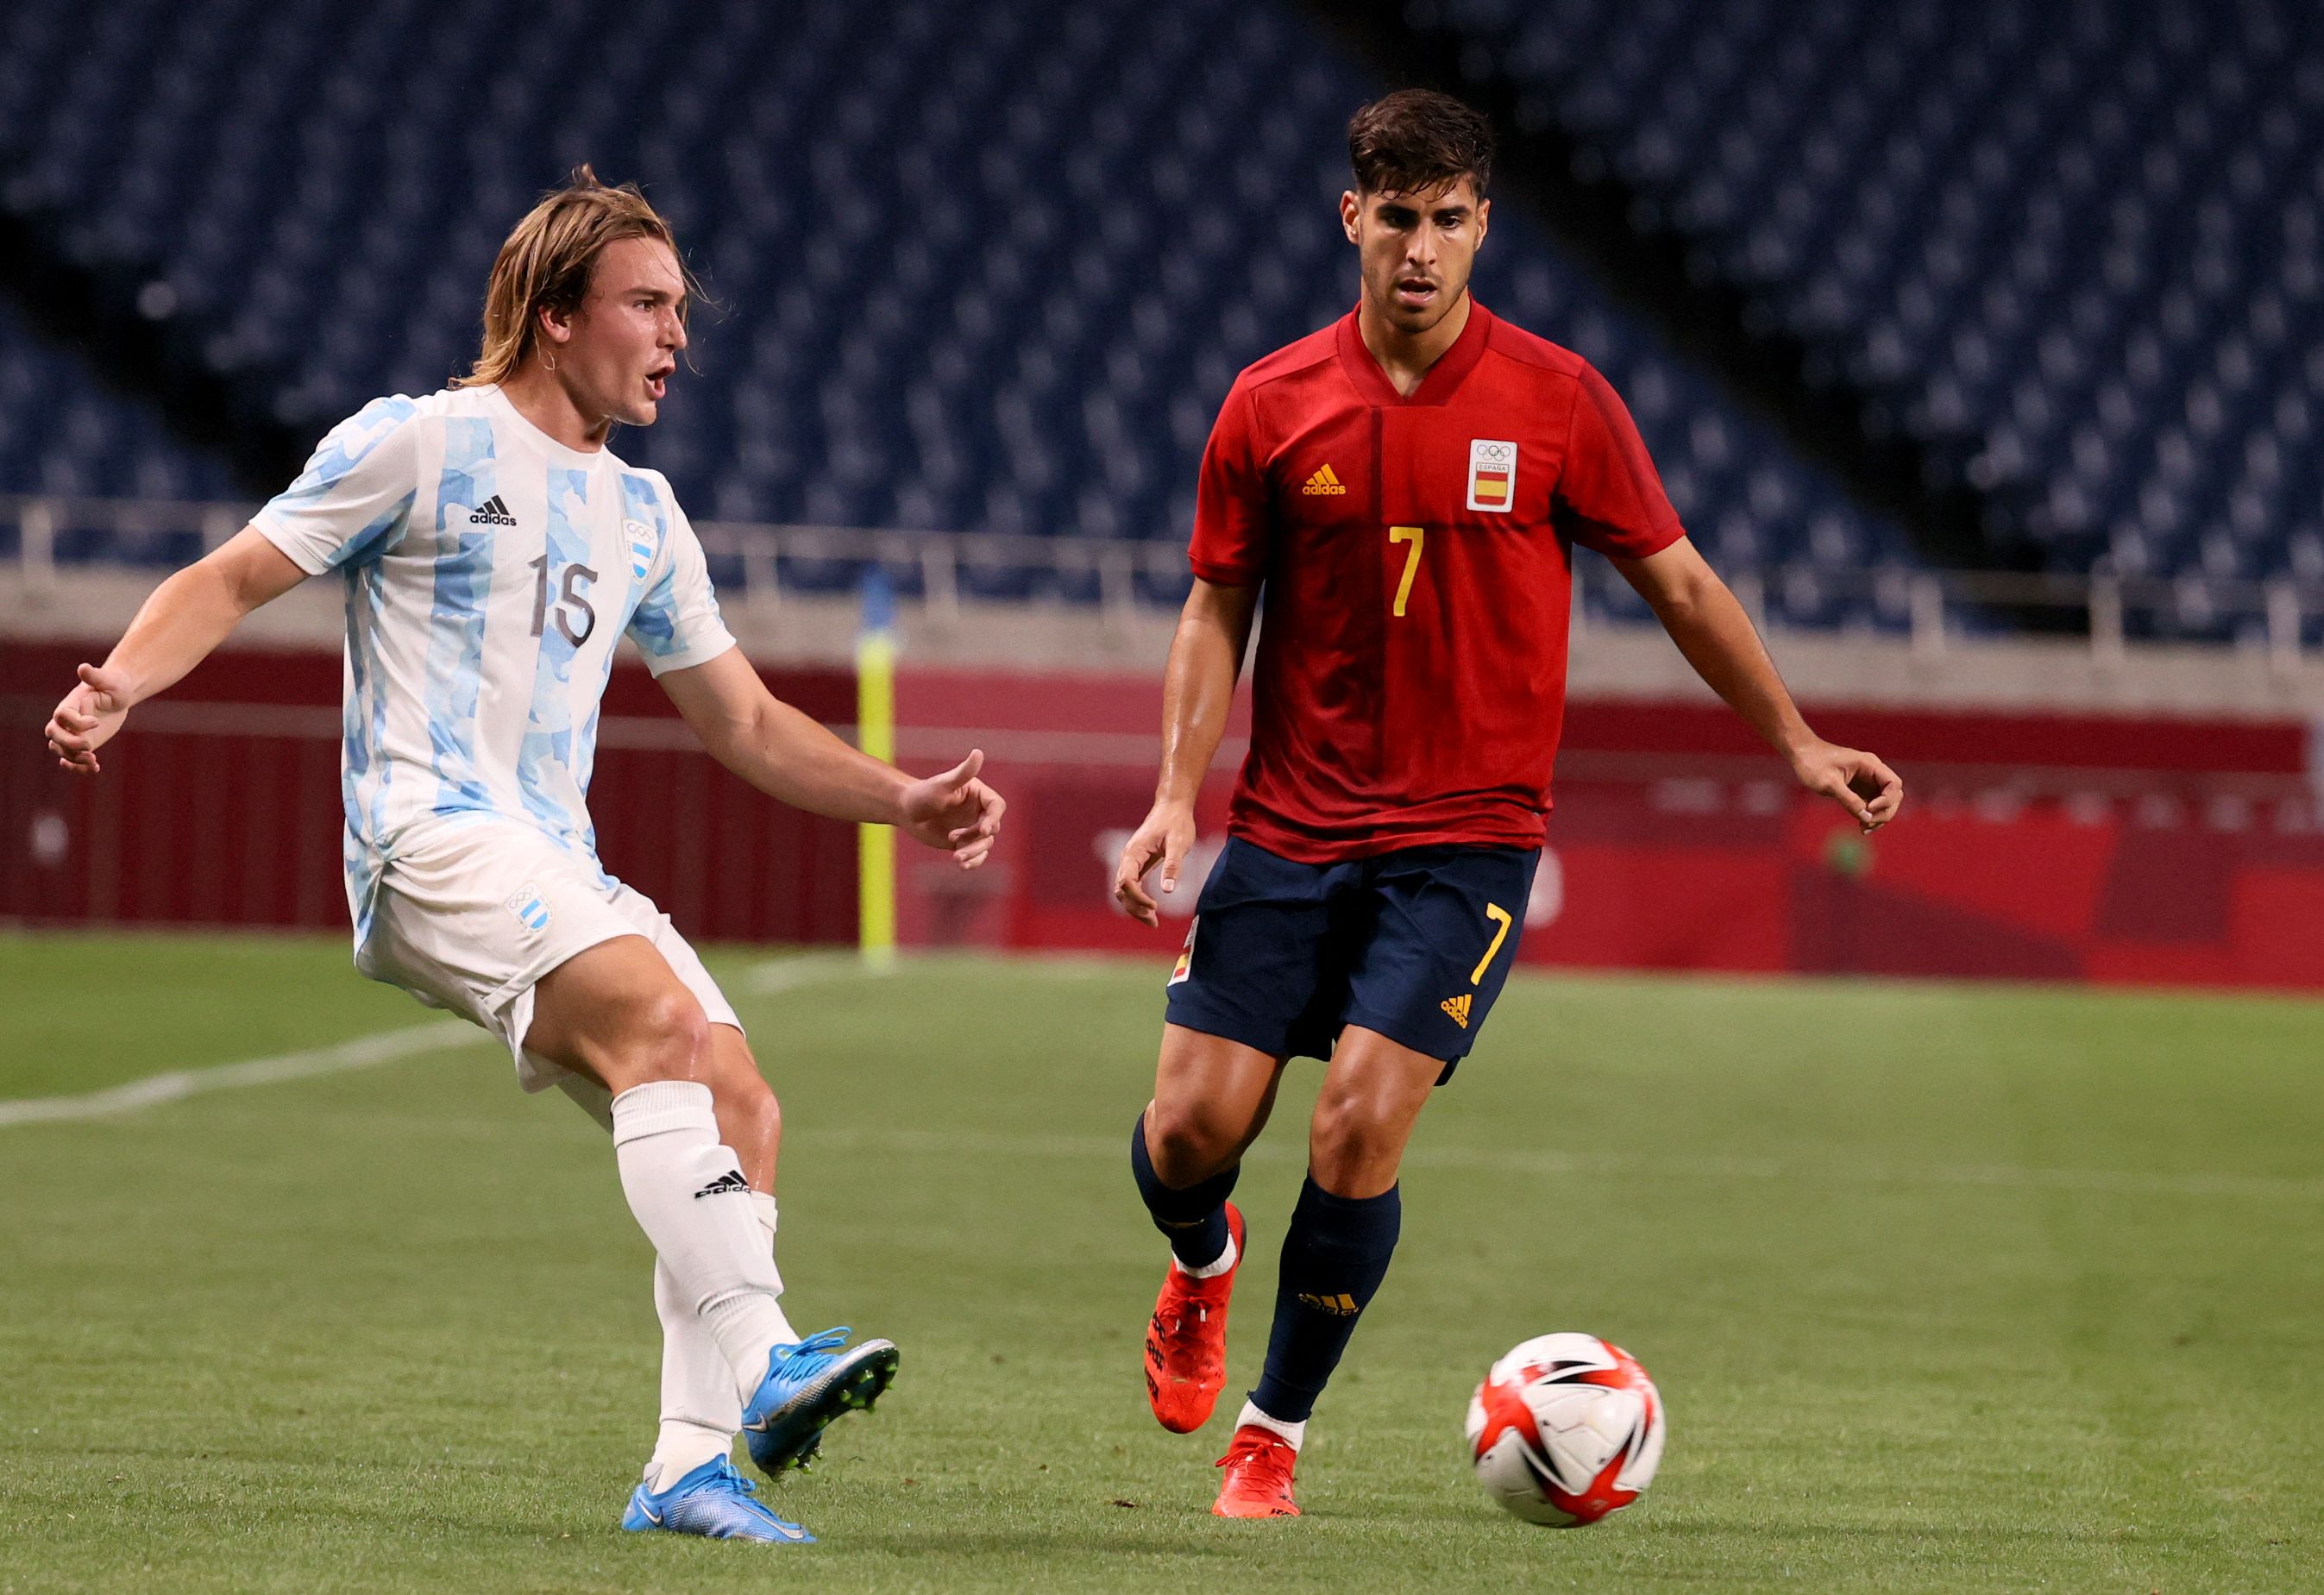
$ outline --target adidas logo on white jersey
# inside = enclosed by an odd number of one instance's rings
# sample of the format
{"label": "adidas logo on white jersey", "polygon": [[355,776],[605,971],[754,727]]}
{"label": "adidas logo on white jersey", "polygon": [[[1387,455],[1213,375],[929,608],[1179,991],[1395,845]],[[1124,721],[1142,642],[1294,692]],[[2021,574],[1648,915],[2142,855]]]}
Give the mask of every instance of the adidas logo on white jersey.
{"label": "adidas logo on white jersey", "polygon": [[485,503],[470,510],[470,524],[482,525],[516,526],[516,520],[509,513],[502,498],[498,494],[486,499]]}

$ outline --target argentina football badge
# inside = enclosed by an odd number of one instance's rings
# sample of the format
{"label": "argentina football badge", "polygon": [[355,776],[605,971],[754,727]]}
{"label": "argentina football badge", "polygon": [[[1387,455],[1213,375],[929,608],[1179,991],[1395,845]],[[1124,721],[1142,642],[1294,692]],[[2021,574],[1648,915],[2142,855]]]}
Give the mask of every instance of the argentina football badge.
{"label": "argentina football badge", "polygon": [[1199,922],[1198,917],[1190,923],[1185,942],[1176,960],[1172,975],[1165,985],[1171,986],[1185,982],[1190,976],[1192,960]]}
{"label": "argentina football badge", "polygon": [[622,524],[633,579],[642,584],[650,573],[658,547],[655,530],[644,522],[632,519],[625,519]]}
{"label": "argentina football badge", "polygon": [[1507,512],[1512,506],[1518,449],[1513,441],[1474,439],[1471,443],[1466,506],[1471,511]]}
{"label": "argentina football badge", "polygon": [[504,906],[527,931],[536,933],[545,930],[550,922],[550,913],[545,899],[536,885],[528,881],[504,900]]}

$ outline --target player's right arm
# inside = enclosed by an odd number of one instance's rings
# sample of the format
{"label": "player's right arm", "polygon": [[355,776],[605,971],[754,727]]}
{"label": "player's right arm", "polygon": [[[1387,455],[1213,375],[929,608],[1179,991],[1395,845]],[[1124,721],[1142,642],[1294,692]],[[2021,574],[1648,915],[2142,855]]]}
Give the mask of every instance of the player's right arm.
{"label": "player's right arm", "polygon": [[1176,632],[1166,668],[1162,761],[1153,808],[1123,849],[1113,886],[1119,906],[1143,924],[1158,927],[1158,906],[1142,881],[1158,862],[1163,892],[1176,892],[1183,862],[1195,840],[1194,802],[1224,732],[1270,553],[1273,512],[1256,404],[1250,383],[1240,378],[1231,387],[1213,426],[1201,464],[1189,554],[1194,583]]}
{"label": "player's right arm", "polygon": [[1140,922],[1158,928],[1158,906],[1143,886],[1144,876],[1159,862],[1163,891],[1176,892],[1181,866],[1195,838],[1194,804],[1224,732],[1270,552],[1273,512],[1253,390],[1240,378],[1230,389],[1214,424],[1201,463],[1188,561],[1194,579],[1176,632],[1166,668],[1162,761],[1154,807],[1123,850],[1114,882],[1117,903]]}
{"label": "player's right arm", "polygon": [[130,708],[171,687],[219,645],[248,613],[303,581],[306,573],[255,528],[246,527],[220,548],[168,578],[151,595],[103,665],[79,664],[78,684],[60,703],[44,730],[49,747],[67,771],[94,775],[101,769],[96,752],[118,732]]}
{"label": "player's right arm", "polygon": [[1148,927],[1158,927],[1158,906],[1143,886],[1144,876],[1160,862],[1162,891],[1176,892],[1181,865],[1195,840],[1194,802],[1222,737],[1255,614],[1259,586],[1217,585],[1197,577],[1182,613],[1166,666],[1163,751],[1155,802],[1148,816],[1126,844],[1117,869],[1115,894],[1122,908]]}
{"label": "player's right arm", "polygon": [[66,770],[97,774],[97,751],[115,734],[132,706],[171,687],[223,641],[245,615],[311,576],[377,558],[394,547],[408,526],[416,468],[413,400],[391,396],[374,401],[325,436],[297,481],[258,511],[252,522],[219,549],[163,582],[149,598],[103,666],[79,665],[78,684],[62,699],[45,729],[49,745]]}

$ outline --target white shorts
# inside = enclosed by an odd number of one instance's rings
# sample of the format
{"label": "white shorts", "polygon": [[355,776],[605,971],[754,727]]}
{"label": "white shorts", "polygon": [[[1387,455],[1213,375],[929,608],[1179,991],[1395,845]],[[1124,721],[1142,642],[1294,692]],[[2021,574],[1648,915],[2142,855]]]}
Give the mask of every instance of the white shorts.
{"label": "white shorts", "polygon": [[425,1004],[458,1013],[508,1044],[522,1086],[534,1093],[558,1083],[568,1072],[521,1047],[533,1014],[535,984],[547,973],[589,948],[623,935],[646,936],[699,1002],[710,1022],[742,1028],[739,1019],[692,948],[651,900],[523,825],[492,818],[434,822],[403,833],[382,876],[366,939],[355,956],[359,973],[407,991]]}

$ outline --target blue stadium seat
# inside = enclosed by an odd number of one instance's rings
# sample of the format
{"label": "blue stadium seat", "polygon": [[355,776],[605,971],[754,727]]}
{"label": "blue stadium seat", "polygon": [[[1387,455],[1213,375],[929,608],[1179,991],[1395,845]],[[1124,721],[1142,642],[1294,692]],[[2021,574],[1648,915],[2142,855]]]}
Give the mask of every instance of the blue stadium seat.
{"label": "blue stadium seat", "polygon": [[[5,300],[0,300],[0,493],[74,498],[142,498],[197,502],[235,497],[230,475],[217,458],[176,441],[148,403],[105,388],[82,357],[40,337]],[[59,537],[58,557],[69,558],[108,552],[88,533]],[[185,541],[159,543],[142,541],[137,557],[157,561],[182,559]]]}
{"label": "blue stadium seat", "polygon": [[[1237,367],[1342,312],[1354,298],[1353,261],[1335,225],[1345,115],[1378,89],[1291,5],[1240,0],[1052,0],[991,6],[711,0],[692,8],[460,0],[119,0],[94,21],[78,0],[21,0],[0,17],[0,117],[32,197],[60,207],[91,256],[149,263],[215,333],[211,358],[272,384],[275,409],[319,428],[380,392],[436,389],[474,352],[481,286],[500,237],[533,195],[585,159],[608,178],[637,177],[675,221],[715,300],[696,315],[694,364],[659,426],[618,446],[670,474],[699,518],[1132,539],[1183,538],[1195,464],[1215,408]],[[1479,272],[1479,295],[1507,316],[1589,356],[1631,401],[1683,516],[1714,558],[1730,564],[1822,561],[1831,577],[1769,592],[1770,608],[1802,624],[1892,626],[1862,573],[1912,564],[1896,528],[1863,510],[1604,294],[1513,207],[1503,207]],[[1750,137],[1728,149],[1722,203],[1742,215],[1760,208],[1792,107],[1752,90]],[[1735,128],[1730,83],[1641,159],[1686,170],[1702,137]],[[1776,266],[1809,255],[1816,217],[1785,211],[1764,248]],[[1612,125],[1655,62],[1638,45],[1592,114]],[[964,572],[963,591],[1018,591],[1023,573]],[[1685,11],[1663,0],[1640,14],[1671,34]],[[1705,63],[1739,82],[1748,56]]]}
{"label": "blue stadium seat", "polygon": [[[1563,126],[1642,191],[1771,317],[1817,348],[1821,366],[1897,395],[1904,424],[1931,439],[1968,437],[1967,481],[2023,512],[2023,527],[2062,569],[2102,561],[2127,575],[2315,577],[2315,530],[2324,476],[2312,440],[2324,374],[2324,34],[2301,0],[2034,5],[2000,0],[1444,0],[1433,9],[1544,118]],[[2180,613],[2190,631],[2215,631],[2191,598]]]}

